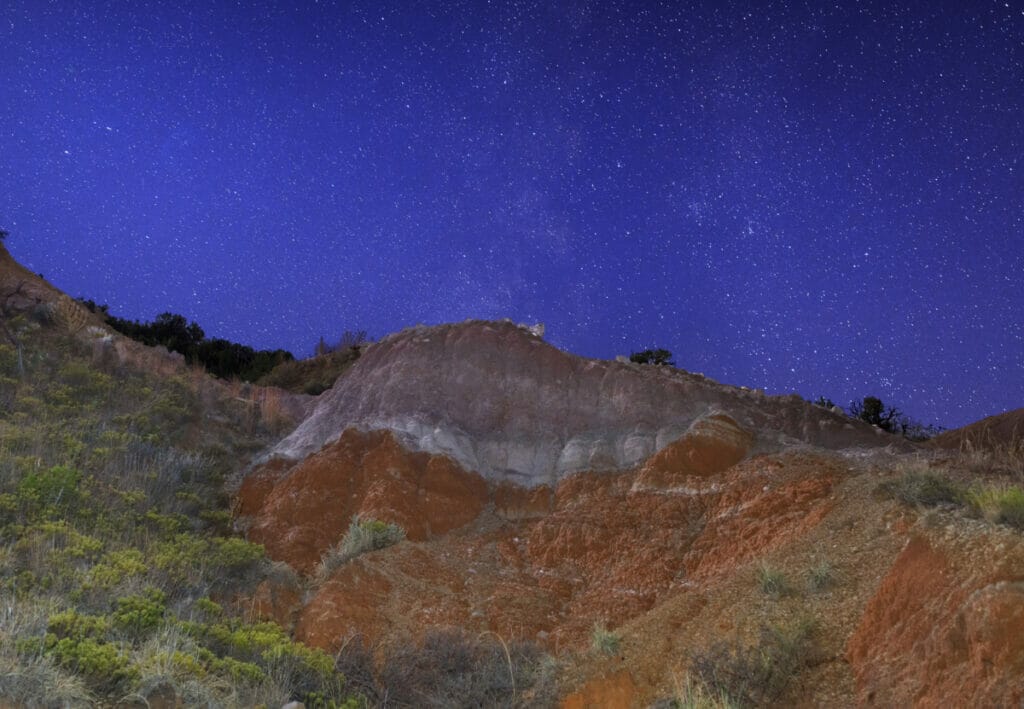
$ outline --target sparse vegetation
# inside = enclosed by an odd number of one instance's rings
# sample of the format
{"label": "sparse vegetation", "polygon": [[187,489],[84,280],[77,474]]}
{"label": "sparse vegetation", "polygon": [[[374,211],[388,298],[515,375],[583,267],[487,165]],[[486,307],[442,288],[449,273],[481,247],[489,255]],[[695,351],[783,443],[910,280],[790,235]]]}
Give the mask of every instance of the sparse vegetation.
{"label": "sparse vegetation", "polygon": [[621,635],[608,629],[602,623],[596,623],[591,630],[591,646],[594,651],[603,655],[612,656],[618,654],[621,644]]}
{"label": "sparse vegetation", "polygon": [[367,340],[367,334],[366,330],[354,331],[345,330],[337,343],[329,343],[322,336],[314,349],[314,355],[318,357],[335,352],[346,350],[357,350],[365,344]]}
{"label": "sparse vegetation", "polygon": [[907,505],[924,507],[947,506],[966,510],[993,523],[1006,525],[1012,528],[1024,531],[1024,488],[1004,482],[981,482],[968,485],[957,483],[946,476],[931,472],[910,472],[882,484],[878,487],[882,493]]}
{"label": "sparse vegetation", "polygon": [[737,709],[737,705],[725,694],[720,690],[716,692],[708,688],[703,682],[694,679],[692,675],[688,673],[681,678],[674,677],[674,695],[670,698],[660,700],[653,705],[651,709]]}
{"label": "sparse vegetation", "polygon": [[707,693],[723,706],[752,707],[774,705],[781,700],[792,682],[801,671],[819,659],[819,652],[815,637],[817,623],[806,618],[789,625],[762,626],[758,642],[745,647],[739,640],[718,643],[692,657],[691,671],[703,685]]}

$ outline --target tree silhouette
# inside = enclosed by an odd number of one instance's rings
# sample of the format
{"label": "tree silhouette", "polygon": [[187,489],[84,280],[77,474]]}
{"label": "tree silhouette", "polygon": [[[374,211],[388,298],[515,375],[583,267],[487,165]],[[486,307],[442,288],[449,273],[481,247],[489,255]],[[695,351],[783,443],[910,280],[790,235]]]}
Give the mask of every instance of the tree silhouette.
{"label": "tree silhouette", "polygon": [[675,366],[675,364],[671,359],[672,355],[670,351],[661,348],[652,350],[649,349],[630,354],[630,361],[635,363],[661,365]]}
{"label": "tree silhouette", "polygon": [[892,433],[896,432],[902,420],[902,413],[895,407],[888,407],[876,396],[866,396],[861,403],[856,401],[851,402],[849,411],[852,416],[872,425],[877,426],[883,430]]}

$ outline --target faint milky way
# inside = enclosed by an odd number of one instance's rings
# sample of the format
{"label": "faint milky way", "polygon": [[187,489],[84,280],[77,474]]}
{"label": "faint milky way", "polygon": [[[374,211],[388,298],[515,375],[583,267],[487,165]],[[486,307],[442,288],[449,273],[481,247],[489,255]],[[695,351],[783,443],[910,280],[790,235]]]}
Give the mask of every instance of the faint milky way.
{"label": "faint milky way", "polygon": [[117,315],[147,319],[166,309],[196,320],[212,335],[308,355],[318,338],[360,328],[378,336],[410,324],[499,317],[546,322],[550,342],[581,355],[607,357],[652,345],[670,348],[680,366],[731,383],[840,401],[874,393],[926,421],[953,426],[1024,404],[1024,110],[1024,13],[1019,3],[822,3],[534,2],[92,2],[9,0],[0,9],[0,220],[13,255],[63,289],[108,304]]}

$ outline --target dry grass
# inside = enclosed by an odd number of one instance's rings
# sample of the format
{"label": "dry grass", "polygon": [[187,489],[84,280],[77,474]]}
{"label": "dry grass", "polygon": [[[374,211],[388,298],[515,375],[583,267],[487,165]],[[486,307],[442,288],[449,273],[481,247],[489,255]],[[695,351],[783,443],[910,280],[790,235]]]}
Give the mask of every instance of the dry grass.
{"label": "dry grass", "polygon": [[694,656],[691,668],[710,696],[716,697],[730,705],[734,703],[743,706],[775,706],[781,701],[793,681],[805,668],[819,660],[820,651],[816,643],[817,625],[812,619],[802,619],[785,626],[762,626],[758,643],[746,647],[737,640],[731,643],[721,642]]}
{"label": "dry grass", "polygon": [[11,596],[1,596],[0,601],[0,699],[11,702],[16,706],[48,708],[67,707],[88,707],[94,705],[94,698],[81,678],[61,668],[49,657],[39,654],[25,654],[17,652],[17,639],[27,637],[38,637],[46,630],[48,615],[55,609],[55,604],[44,598],[20,602]]}
{"label": "dry grass", "polygon": [[1024,435],[1017,434],[1016,430],[1007,442],[998,440],[990,433],[971,438],[965,438],[961,443],[956,462],[957,466],[972,474],[982,476],[1006,476],[1024,484]]}
{"label": "dry grass", "polygon": [[673,698],[655,705],[660,709],[737,709],[738,705],[733,702],[724,692],[711,690],[703,683],[693,678],[691,674],[687,673],[681,677],[677,675],[673,678],[674,692]]}
{"label": "dry grass", "polygon": [[399,525],[372,519],[363,519],[358,516],[354,516],[343,539],[325,553],[317,567],[314,577],[314,584],[318,585],[327,581],[335,570],[359,555],[391,546],[404,540],[406,535],[405,530]]}

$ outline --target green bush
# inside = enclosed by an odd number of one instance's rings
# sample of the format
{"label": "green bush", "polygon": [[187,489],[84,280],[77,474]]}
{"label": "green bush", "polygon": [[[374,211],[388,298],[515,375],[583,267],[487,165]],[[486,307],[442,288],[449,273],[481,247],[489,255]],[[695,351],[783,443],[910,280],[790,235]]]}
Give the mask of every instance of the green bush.
{"label": "green bush", "polygon": [[54,658],[58,663],[83,677],[91,687],[101,692],[109,692],[135,681],[139,678],[138,670],[132,666],[128,654],[115,644],[96,640],[92,638],[75,639],[70,637],[60,638],[48,633],[46,637],[46,653]]}
{"label": "green bush", "polygon": [[106,553],[88,572],[86,582],[88,587],[103,590],[111,589],[119,583],[135,577],[144,575],[148,569],[141,551],[134,548],[127,548]]}
{"label": "green bush", "polygon": [[37,510],[41,508],[47,510],[53,515],[64,514],[75,506],[78,500],[81,475],[77,470],[64,466],[54,466],[48,469],[26,474],[17,486],[17,493],[21,501],[32,509]]}
{"label": "green bush", "polygon": [[111,616],[114,625],[130,634],[130,636],[137,638],[157,628],[163,620],[166,610],[166,595],[158,589],[148,589],[144,594],[117,598],[116,607]]}
{"label": "green bush", "polygon": [[103,616],[81,614],[73,610],[67,610],[51,615],[48,620],[47,631],[58,638],[67,638],[75,640],[80,640],[88,638],[99,639],[104,639],[112,627],[110,619]]}
{"label": "green bush", "polygon": [[265,558],[264,546],[257,544],[251,543],[240,537],[214,537],[211,546],[211,563],[232,573],[237,573],[241,570],[249,567]]}

